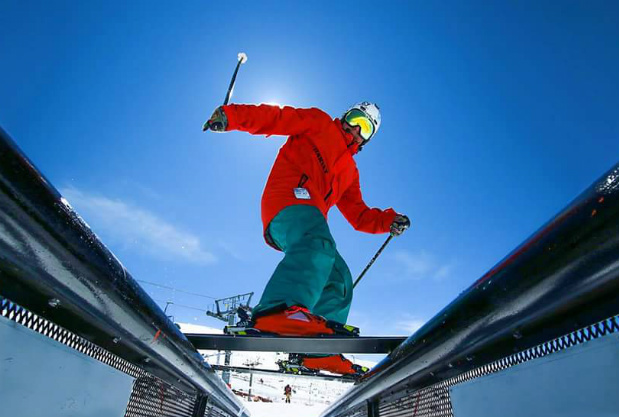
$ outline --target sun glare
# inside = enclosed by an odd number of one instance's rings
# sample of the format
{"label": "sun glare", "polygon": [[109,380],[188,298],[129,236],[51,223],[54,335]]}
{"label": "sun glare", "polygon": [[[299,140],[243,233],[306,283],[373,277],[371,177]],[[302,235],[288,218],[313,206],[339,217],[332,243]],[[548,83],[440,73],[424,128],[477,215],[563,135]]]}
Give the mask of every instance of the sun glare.
{"label": "sun glare", "polygon": [[274,101],[266,101],[268,102],[263,102],[263,104],[275,106],[281,107],[280,108],[284,106],[278,102]]}

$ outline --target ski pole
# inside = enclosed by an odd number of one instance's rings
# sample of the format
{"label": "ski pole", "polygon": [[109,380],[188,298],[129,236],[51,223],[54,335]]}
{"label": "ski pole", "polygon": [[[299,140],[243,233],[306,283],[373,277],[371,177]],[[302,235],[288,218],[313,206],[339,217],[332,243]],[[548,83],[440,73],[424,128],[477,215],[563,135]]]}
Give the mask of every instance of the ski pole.
{"label": "ski pole", "polygon": [[388,244],[394,236],[394,235],[390,234],[390,235],[383,244],[359,276],[356,280],[353,285],[353,290],[359,282],[372,265]]}
{"label": "ski pole", "polygon": [[[223,104],[224,106],[227,105],[231,97],[234,88],[237,75],[240,67],[243,63],[247,62],[247,55],[241,51],[237,56],[238,57],[238,61],[234,72],[227,92]],[[203,131],[207,130],[209,126],[208,121],[203,124]]]}
{"label": "ski pole", "polygon": [[241,52],[236,56],[238,57],[238,61],[229,86],[223,105],[227,105],[232,94],[234,87],[237,75],[238,72],[241,65],[247,61],[247,56],[245,53]]}

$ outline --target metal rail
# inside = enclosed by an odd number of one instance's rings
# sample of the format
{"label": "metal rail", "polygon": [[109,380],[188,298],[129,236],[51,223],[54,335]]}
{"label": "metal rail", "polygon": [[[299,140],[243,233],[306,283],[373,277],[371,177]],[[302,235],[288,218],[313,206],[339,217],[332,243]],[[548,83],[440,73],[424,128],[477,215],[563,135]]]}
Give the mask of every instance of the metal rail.
{"label": "metal rail", "polygon": [[285,373],[278,370],[256,368],[235,366],[217,365],[212,365],[213,369],[217,371],[229,371],[239,373],[274,375],[281,377],[285,377],[285,376],[298,378],[301,377],[319,379],[331,381],[337,381],[347,383],[352,383],[356,380],[352,377],[346,376],[332,375],[324,373],[300,373],[296,374],[290,373]]}
{"label": "metal rail", "polygon": [[371,414],[381,396],[405,389],[412,391],[426,387],[532,347],[619,314],[619,165],[616,165],[572,202],[560,213],[483,276],[380,363],[355,387],[323,413],[322,417],[337,417],[357,410],[367,404]]}
{"label": "metal rail", "polygon": [[315,337],[297,337],[269,336],[265,335],[257,336],[248,335],[244,336],[239,336],[215,334],[184,334],[196,349],[213,350],[248,351],[303,353],[361,353],[370,354],[391,352],[407,338],[386,336],[382,337],[339,337],[335,336]]}
{"label": "metal rail", "polygon": [[0,294],[45,318],[112,352],[182,390],[200,397],[208,395],[209,401],[234,416],[248,415],[242,404],[208,366],[186,338],[136,282],[118,260],[101,242],[69,204],[25,156],[4,131],[0,128]]}

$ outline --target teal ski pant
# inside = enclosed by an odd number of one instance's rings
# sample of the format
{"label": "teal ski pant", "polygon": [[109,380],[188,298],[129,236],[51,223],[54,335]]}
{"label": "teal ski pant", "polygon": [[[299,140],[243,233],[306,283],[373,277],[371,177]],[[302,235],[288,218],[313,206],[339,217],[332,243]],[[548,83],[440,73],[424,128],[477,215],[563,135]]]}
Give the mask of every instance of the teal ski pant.
{"label": "teal ski pant", "polygon": [[283,305],[287,306],[300,305],[309,309],[313,313],[341,323],[346,323],[352,299],[352,278],[349,268],[339,253],[324,216],[316,207],[307,205],[293,205],[285,208],[270,222],[268,229],[271,239],[284,253],[284,257],[275,270],[262,295],[260,302],[254,309],[254,314]]}

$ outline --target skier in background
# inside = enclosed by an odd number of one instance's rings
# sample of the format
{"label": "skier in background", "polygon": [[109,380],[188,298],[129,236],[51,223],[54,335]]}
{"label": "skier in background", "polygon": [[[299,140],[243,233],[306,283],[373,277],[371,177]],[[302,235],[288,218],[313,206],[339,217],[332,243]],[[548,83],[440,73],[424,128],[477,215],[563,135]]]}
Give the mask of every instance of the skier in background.
{"label": "skier in background", "polygon": [[291,399],[292,389],[288,383],[284,389],[285,401],[285,403],[291,403]]}
{"label": "skier in background", "polygon": [[[252,327],[264,332],[290,336],[314,336],[332,334],[358,335],[358,329],[346,323],[352,299],[352,276],[348,267],[338,252],[327,223],[327,212],[335,204],[347,220],[356,230],[369,233],[389,233],[398,236],[410,226],[409,218],[390,209],[369,208],[362,199],[358,170],[353,157],[367,145],[380,127],[381,118],[378,106],[366,101],[350,107],[340,118],[334,119],[322,110],[315,108],[304,109],[266,105],[228,105],[217,107],[205,125],[214,132],[240,130],[255,135],[285,135],[289,137],[280,149],[266,184],[261,202],[264,237],[269,246],[284,252],[284,257],[275,270],[252,314]],[[368,370],[352,363],[341,355],[297,355],[298,364],[313,369],[345,374],[359,374]]]}

